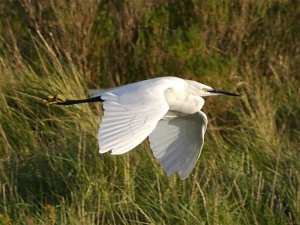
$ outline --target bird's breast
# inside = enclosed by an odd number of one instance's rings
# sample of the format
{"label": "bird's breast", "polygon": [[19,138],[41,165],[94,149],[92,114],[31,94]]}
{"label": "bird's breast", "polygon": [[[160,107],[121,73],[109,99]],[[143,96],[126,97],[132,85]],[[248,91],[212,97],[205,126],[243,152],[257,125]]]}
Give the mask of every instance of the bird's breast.
{"label": "bird's breast", "polygon": [[193,114],[199,111],[200,111],[204,104],[204,99],[199,96],[196,96],[191,94],[187,91],[183,89],[179,89],[171,88],[167,90],[166,89],[165,96],[166,100],[169,106],[169,110],[181,114]]}

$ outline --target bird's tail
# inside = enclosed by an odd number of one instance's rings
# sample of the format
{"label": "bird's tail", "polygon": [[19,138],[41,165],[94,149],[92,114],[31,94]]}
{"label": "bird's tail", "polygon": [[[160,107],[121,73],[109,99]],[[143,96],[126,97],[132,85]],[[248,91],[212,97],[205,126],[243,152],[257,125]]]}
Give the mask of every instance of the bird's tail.
{"label": "bird's tail", "polygon": [[103,93],[108,92],[112,89],[114,88],[109,88],[107,89],[88,89],[88,94],[92,97],[101,96]]}

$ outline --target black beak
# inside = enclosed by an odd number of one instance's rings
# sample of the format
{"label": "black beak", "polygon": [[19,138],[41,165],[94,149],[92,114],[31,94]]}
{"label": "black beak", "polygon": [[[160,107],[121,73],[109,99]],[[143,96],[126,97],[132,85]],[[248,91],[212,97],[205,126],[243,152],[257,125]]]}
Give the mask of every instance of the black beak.
{"label": "black beak", "polygon": [[241,96],[238,94],[232,93],[220,90],[212,89],[214,90],[208,90],[208,92],[213,93],[225,95],[230,96]]}

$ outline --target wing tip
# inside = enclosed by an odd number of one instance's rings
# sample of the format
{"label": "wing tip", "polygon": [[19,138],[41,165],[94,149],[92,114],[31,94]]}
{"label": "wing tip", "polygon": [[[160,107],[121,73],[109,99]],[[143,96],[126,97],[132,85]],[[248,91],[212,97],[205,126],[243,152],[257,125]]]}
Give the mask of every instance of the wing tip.
{"label": "wing tip", "polygon": [[184,180],[189,176],[191,172],[187,173],[183,173],[180,171],[178,171],[178,172],[180,179],[180,180]]}
{"label": "wing tip", "polygon": [[111,155],[120,155],[124,153],[124,152],[113,151],[112,150]]}
{"label": "wing tip", "polygon": [[99,153],[102,154],[109,152],[111,149],[103,149],[99,148]]}

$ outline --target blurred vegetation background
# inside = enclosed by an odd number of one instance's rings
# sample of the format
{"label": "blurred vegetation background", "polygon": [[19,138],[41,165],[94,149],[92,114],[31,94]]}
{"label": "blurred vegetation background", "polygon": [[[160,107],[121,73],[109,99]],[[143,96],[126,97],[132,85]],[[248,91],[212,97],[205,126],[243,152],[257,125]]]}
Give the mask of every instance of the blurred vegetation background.
{"label": "blurred vegetation background", "polygon": [[[300,81],[300,3],[296,0],[259,1],[191,0],[170,1],[158,0],[145,1],[141,0],[1,0],[0,5],[0,224],[157,224],[288,224],[293,225],[300,224],[300,138]],[[99,155],[96,135],[102,113],[101,104],[79,105],[64,107],[49,107],[41,104],[41,99],[50,94],[61,93],[71,98],[86,98],[88,88],[108,88],[136,81],[166,75],[177,76],[198,81],[218,88],[241,93],[241,98],[207,98],[203,111],[208,114],[209,124],[202,156],[190,177],[182,182],[177,176],[168,178],[153,156],[147,141],[128,154],[116,157],[109,154]]]}

